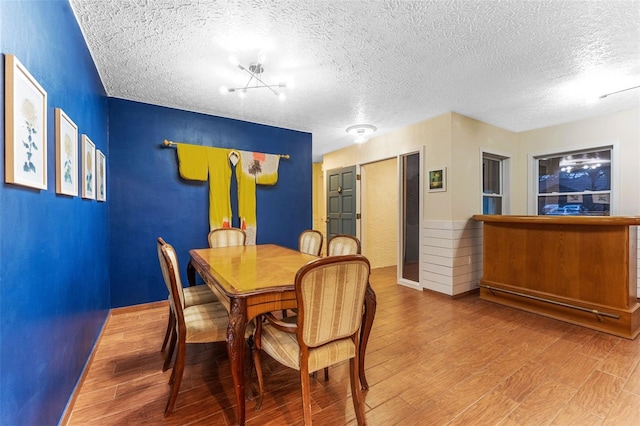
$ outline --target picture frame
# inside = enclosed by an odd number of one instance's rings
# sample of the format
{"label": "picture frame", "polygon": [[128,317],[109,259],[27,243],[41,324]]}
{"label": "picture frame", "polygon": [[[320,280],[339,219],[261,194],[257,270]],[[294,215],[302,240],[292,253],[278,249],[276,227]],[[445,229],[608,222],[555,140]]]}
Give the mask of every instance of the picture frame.
{"label": "picture frame", "polygon": [[86,134],[82,134],[82,198],[89,199],[95,199],[96,195],[95,187],[96,183],[95,173],[96,165],[96,152],[95,145]]}
{"label": "picture frame", "polygon": [[47,93],[21,62],[13,54],[5,54],[5,182],[9,183],[43,190],[47,190]]}
{"label": "picture frame", "polygon": [[106,201],[106,158],[103,152],[99,150],[96,150],[96,199],[99,201]]}
{"label": "picture frame", "polygon": [[437,167],[439,168],[428,169],[428,178],[429,192],[445,192],[447,189],[446,171],[446,167]]}
{"label": "picture frame", "polygon": [[56,193],[65,195],[74,196],[78,196],[78,127],[61,108],[55,108],[56,148]]}

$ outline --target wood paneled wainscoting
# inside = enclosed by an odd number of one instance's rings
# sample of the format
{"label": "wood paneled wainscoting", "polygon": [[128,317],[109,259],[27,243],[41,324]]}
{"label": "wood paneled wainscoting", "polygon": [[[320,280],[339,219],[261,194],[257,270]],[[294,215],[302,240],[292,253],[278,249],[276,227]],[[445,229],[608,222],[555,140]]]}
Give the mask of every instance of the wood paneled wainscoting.
{"label": "wood paneled wainscoting", "polygon": [[480,293],[482,299],[510,306],[632,339],[640,333],[640,305],[637,299],[636,275],[637,271],[637,227],[640,223],[640,217],[579,217],[478,215],[473,218],[483,222],[483,276],[480,282]]}

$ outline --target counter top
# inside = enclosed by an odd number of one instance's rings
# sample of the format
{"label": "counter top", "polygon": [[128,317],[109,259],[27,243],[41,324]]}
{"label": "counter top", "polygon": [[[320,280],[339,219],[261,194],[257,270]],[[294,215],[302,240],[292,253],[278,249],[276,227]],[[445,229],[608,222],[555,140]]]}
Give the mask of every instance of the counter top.
{"label": "counter top", "polygon": [[528,215],[523,216],[517,215],[473,215],[472,218],[477,221],[504,223],[558,224],[577,225],[593,225],[604,226],[608,225],[617,226],[623,225],[628,226],[640,225],[640,216],[550,216],[546,215],[542,216]]}

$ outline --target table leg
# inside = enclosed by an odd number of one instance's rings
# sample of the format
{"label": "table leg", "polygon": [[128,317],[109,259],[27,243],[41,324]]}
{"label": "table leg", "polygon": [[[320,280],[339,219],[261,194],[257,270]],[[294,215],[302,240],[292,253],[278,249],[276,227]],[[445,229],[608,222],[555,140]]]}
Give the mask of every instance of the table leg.
{"label": "table leg", "polygon": [[192,262],[191,259],[187,265],[187,275],[189,286],[195,286],[196,284],[196,270],[194,266],[193,267]]}
{"label": "table leg", "polygon": [[366,349],[376,311],[377,303],[376,295],[370,284],[368,284],[365,296],[365,302],[363,318],[363,327],[361,328],[359,356],[359,372],[361,387],[364,391],[370,389],[365,376],[365,359]]}
{"label": "table leg", "polygon": [[238,425],[245,425],[245,391],[244,368],[244,339],[247,320],[247,312],[246,299],[242,298],[232,298],[230,301],[230,307],[229,324],[227,330],[227,348],[231,366],[236,398]]}

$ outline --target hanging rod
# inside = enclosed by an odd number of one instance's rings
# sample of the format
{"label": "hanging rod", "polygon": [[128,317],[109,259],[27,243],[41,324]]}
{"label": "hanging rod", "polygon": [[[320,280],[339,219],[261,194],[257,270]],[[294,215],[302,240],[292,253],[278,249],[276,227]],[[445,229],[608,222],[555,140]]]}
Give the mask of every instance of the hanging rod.
{"label": "hanging rod", "polygon": [[[176,147],[177,145],[177,143],[166,139],[164,141],[163,139],[162,146],[165,147]],[[290,155],[288,154],[275,154],[282,158],[287,159],[287,160],[290,159]]]}
{"label": "hanging rod", "polygon": [[579,310],[584,312],[593,313],[599,322],[603,322],[601,317],[607,317],[615,319],[620,319],[620,316],[604,312],[601,312],[595,309],[590,309],[579,306],[556,301],[535,296],[526,294],[504,289],[494,287],[482,284],[479,284],[479,287],[485,288],[489,290],[495,296],[495,292],[497,291],[519,296],[556,305],[573,309]]}

